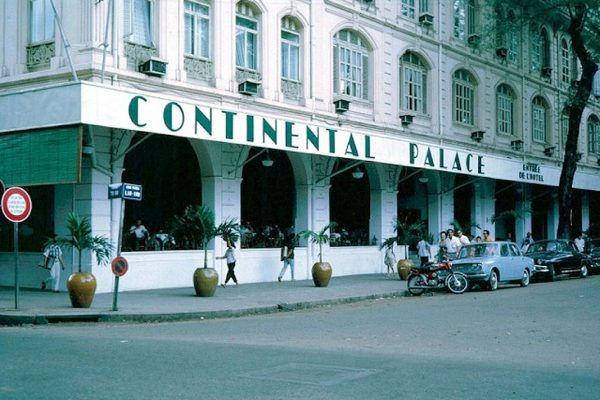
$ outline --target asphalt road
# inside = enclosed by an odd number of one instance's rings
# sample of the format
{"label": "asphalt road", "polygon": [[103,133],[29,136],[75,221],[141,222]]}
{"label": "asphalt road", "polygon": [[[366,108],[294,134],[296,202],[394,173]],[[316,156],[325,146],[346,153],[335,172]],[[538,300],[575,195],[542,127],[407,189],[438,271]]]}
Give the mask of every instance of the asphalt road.
{"label": "asphalt road", "polygon": [[495,292],[469,292],[462,295],[435,294],[431,296],[399,298],[320,308],[306,311],[230,319],[158,324],[74,324],[0,328],[0,399],[362,399],[600,399],[600,310],[600,275],[583,280],[579,279],[533,284],[526,288],[505,285]]}

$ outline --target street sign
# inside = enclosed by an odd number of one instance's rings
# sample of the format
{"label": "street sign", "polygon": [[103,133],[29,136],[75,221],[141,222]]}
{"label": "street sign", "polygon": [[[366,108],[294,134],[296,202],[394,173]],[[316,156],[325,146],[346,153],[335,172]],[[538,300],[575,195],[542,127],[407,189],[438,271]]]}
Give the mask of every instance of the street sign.
{"label": "street sign", "polygon": [[116,184],[110,184],[108,188],[108,198],[111,199],[120,198],[126,200],[142,201],[142,186],[140,185],[125,183],[118,183]]}
{"label": "street sign", "polygon": [[28,193],[23,189],[19,187],[12,187],[4,191],[1,200],[1,207],[4,215],[10,222],[19,223],[25,221],[30,216],[32,208],[32,202]]}
{"label": "street sign", "polygon": [[128,270],[128,264],[127,260],[123,257],[121,256],[117,256],[119,257],[116,257],[112,260],[111,265],[112,271],[115,276],[120,277],[126,274]]}

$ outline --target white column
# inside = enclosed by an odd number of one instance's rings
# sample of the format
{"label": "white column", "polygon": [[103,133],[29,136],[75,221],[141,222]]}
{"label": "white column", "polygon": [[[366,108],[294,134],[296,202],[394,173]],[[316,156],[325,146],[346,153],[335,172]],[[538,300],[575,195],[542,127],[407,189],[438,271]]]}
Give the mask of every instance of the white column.
{"label": "white column", "polygon": [[589,229],[590,223],[590,217],[589,198],[589,194],[587,193],[582,193],[581,200],[582,222],[581,220],[582,231],[586,231]]}
{"label": "white column", "polygon": [[475,236],[482,236],[482,231],[487,229],[492,237],[495,237],[495,225],[492,224],[491,219],[495,212],[495,201],[494,197],[495,181],[481,181],[473,184],[473,193],[471,213],[472,213],[472,221],[480,226],[480,229],[475,228],[471,233]]}
{"label": "white column", "polygon": [[527,187],[523,187],[520,193],[521,199],[516,201],[516,208],[519,213],[520,218],[516,219],[515,224],[515,236],[514,241],[520,245],[527,232],[531,232],[532,228],[532,204],[530,192]]}
{"label": "white column", "polygon": [[296,213],[294,223],[294,228],[296,234],[300,232],[309,228],[310,220],[311,193],[310,186],[306,184],[296,184]]}
{"label": "white column", "polygon": [[551,200],[548,205],[547,216],[547,230],[546,235],[548,239],[556,238],[559,218],[559,212],[558,199],[556,194],[553,194],[550,196]]}

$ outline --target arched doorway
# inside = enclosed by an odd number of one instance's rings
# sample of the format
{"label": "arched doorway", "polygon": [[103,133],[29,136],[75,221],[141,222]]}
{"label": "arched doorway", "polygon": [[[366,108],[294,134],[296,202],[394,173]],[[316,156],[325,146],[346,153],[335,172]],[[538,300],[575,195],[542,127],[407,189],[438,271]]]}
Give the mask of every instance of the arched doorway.
{"label": "arched doorway", "polygon": [[455,189],[453,193],[454,199],[453,204],[454,226],[455,230],[462,230],[465,235],[472,235],[471,228],[479,223],[472,220],[472,210],[473,186],[471,182],[472,178],[467,175],[456,174],[455,176],[454,185]]}
{"label": "arched doorway", "polygon": [[499,180],[496,182],[495,201],[495,212],[493,220],[495,225],[496,239],[501,240],[508,239],[510,235],[511,240],[515,240],[515,233],[516,219],[524,217],[516,210],[516,202],[517,188],[514,182]]}
{"label": "arched doorway", "polygon": [[294,231],[295,205],[295,183],[293,171],[289,158],[284,151],[268,150],[259,155],[262,150],[254,147],[248,154],[248,160],[253,159],[245,165],[242,173],[241,194],[241,216],[243,229],[242,242],[242,247],[259,248],[266,248],[279,247],[284,235]]}
{"label": "arched doorway", "polygon": [[[125,205],[123,250],[134,250],[129,229],[139,218],[146,227],[151,235],[161,232],[168,233],[174,216],[182,214],[186,206],[202,203],[201,192],[201,174],[196,155],[188,140],[183,138],[155,134],[128,153],[124,161],[123,182],[139,184],[143,187],[142,198],[141,202],[127,201]],[[137,135],[132,141],[131,145],[135,145],[143,136]],[[156,249],[149,244],[144,248],[135,250]],[[172,247],[181,248],[176,242]]]}
{"label": "arched doorway", "polygon": [[[331,243],[332,246],[365,246],[370,244],[369,229],[370,207],[370,184],[364,165],[360,165],[334,176],[330,180],[330,220],[336,223],[334,239]],[[341,170],[349,165],[350,161],[338,159],[334,167],[333,172]]]}

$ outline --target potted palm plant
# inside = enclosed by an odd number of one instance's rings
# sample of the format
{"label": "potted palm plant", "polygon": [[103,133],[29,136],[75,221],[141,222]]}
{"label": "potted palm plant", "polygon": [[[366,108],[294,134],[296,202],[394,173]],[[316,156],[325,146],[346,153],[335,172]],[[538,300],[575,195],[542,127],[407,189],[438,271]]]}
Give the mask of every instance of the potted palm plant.
{"label": "potted palm plant", "polygon": [[74,308],[89,308],[94,298],[96,287],[96,280],[92,272],[82,272],[82,255],[83,251],[88,250],[95,254],[97,262],[100,266],[109,262],[112,250],[112,246],[108,238],[99,235],[93,236],[92,233],[91,223],[87,217],[82,217],[72,211],[68,214],[66,227],[69,232],[69,237],[56,239],[59,246],[75,249],[78,253],[77,262],[78,267],[77,272],[73,272],[69,277],[67,282],[67,286],[71,302]]}
{"label": "potted palm plant", "polygon": [[326,244],[330,241],[331,237],[327,232],[332,230],[336,224],[335,222],[331,222],[318,232],[310,230],[305,230],[299,233],[300,237],[310,240],[313,244],[318,244],[319,248],[319,261],[314,264],[311,271],[312,273],[313,281],[316,287],[324,287],[328,286],[332,273],[332,268],[330,264],[322,261],[322,245]]}
{"label": "potted palm plant", "polygon": [[393,229],[397,236],[396,240],[399,246],[401,247],[404,254],[397,264],[397,268],[401,279],[406,279],[411,269],[414,265],[409,256],[409,250],[411,246],[415,246],[417,242],[423,234],[425,225],[422,221],[414,222],[410,222],[408,216],[403,218],[396,218],[393,223]]}
{"label": "potted palm plant", "polygon": [[215,216],[213,211],[207,207],[202,205],[191,205],[186,207],[182,216],[176,216],[173,225],[173,235],[182,242],[188,243],[194,248],[198,248],[201,244],[204,251],[204,263],[203,268],[197,268],[194,273],[193,280],[196,295],[200,297],[210,297],[214,295],[219,279],[217,271],[213,268],[208,268],[208,243],[214,238],[219,236],[234,243],[239,239],[239,226],[234,219],[228,219],[218,226],[215,226]]}

